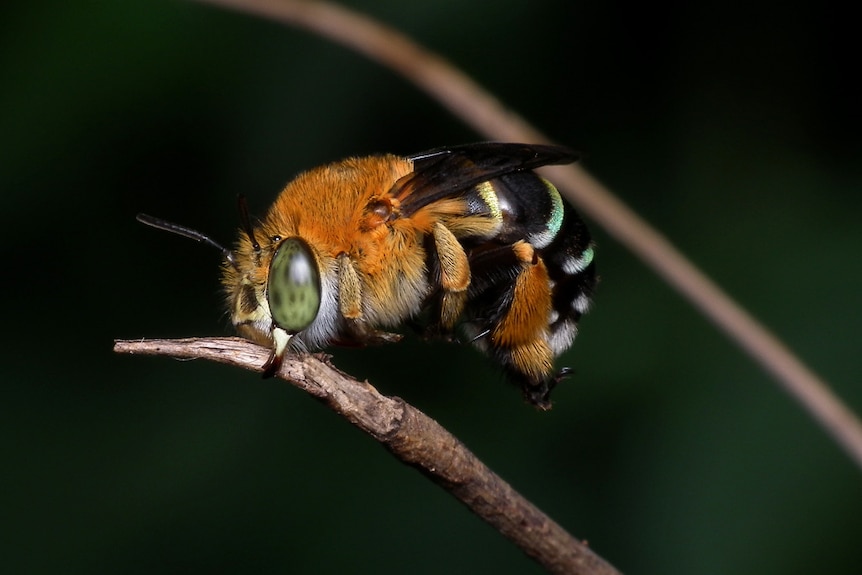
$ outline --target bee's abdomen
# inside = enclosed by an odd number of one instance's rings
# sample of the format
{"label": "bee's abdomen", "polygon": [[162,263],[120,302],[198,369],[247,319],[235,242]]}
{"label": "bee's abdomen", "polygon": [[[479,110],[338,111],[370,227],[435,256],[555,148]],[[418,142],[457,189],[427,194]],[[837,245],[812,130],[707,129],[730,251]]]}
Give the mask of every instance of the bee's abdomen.
{"label": "bee's abdomen", "polygon": [[[554,384],[553,358],[570,347],[577,332],[578,321],[587,310],[596,279],[593,258],[593,246],[587,227],[575,211],[564,202],[553,185],[532,172],[516,172],[476,186],[467,200],[474,215],[483,213],[500,221],[492,237],[465,239],[464,244],[470,256],[472,282],[469,291],[466,317],[468,334],[474,337],[489,334],[476,340],[477,344],[496,358],[513,378],[520,381],[528,398],[538,405],[546,406],[548,391]],[[516,346],[493,338],[499,327],[512,325],[511,317],[525,318],[542,314],[541,322],[519,320],[518,325],[543,326],[524,336],[524,342]],[[533,283],[537,277],[546,278],[547,284],[541,291],[518,292],[515,286],[528,280]],[[532,260],[524,261],[524,242],[532,247]],[[543,266],[547,273],[536,274],[533,266]],[[531,293],[530,299],[518,293]]]}
{"label": "bee's abdomen", "polygon": [[480,184],[469,191],[466,197],[468,209],[471,215],[481,215],[498,221],[498,226],[491,237],[485,237],[501,243],[513,243],[519,240],[525,240],[538,249],[546,248],[559,232],[563,223],[566,207],[559,194],[552,184],[531,172],[516,172]]}
{"label": "bee's abdomen", "polygon": [[[558,191],[551,183],[530,171],[512,173],[476,186],[467,197],[469,209],[474,216],[480,214],[498,220],[499,224],[492,236],[479,239],[464,239],[465,246],[469,249],[474,242],[481,259],[487,259],[488,246],[511,245],[524,240],[532,246],[548,268],[557,319],[570,317],[576,320],[586,311],[595,282],[592,241],[588,229],[575,210],[563,201]],[[497,251],[500,267],[504,269],[515,264],[515,258],[504,255],[505,251]],[[488,272],[496,264],[490,263],[486,268]]]}
{"label": "bee's abdomen", "polygon": [[549,320],[549,342],[555,355],[562,353],[570,346],[577,330],[577,322],[588,309],[596,281],[595,266],[593,262],[594,248],[586,226],[573,209],[568,208],[561,229],[547,248],[540,251],[551,281],[552,311]]}

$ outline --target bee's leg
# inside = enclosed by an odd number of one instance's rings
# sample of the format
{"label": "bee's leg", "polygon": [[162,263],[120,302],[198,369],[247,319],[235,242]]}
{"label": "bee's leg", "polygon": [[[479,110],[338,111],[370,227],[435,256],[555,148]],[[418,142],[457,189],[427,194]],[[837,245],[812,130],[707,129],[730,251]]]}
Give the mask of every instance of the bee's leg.
{"label": "bee's leg", "polygon": [[349,320],[347,323],[348,332],[341,337],[333,340],[332,344],[344,347],[359,347],[371,345],[380,345],[399,342],[403,338],[402,334],[369,328],[366,323],[361,321]]}
{"label": "bee's leg", "polygon": [[379,344],[397,342],[403,337],[399,334],[374,329],[368,326],[363,317],[362,308],[362,292],[360,278],[348,254],[340,254],[338,258],[339,269],[338,290],[339,310],[344,319],[348,332],[344,337],[336,342],[342,345],[358,345]]}
{"label": "bee's leg", "polygon": [[[561,369],[557,372],[541,380],[528,380],[521,378],[522,387],[525,399],[538,408],[544,410],[551,410],[552,404],[549,398],[551,392],[562,380],[566,378],[572,373],[571,369],[566,367]],[[519,373],[512,376],[519,380]]]}
{"label": "bee's leg", "polygon": [[541,409],[549,409],[551,405],[548,396],[556,381],[553,376],[553,351],[548,342],[548,324],[552,306],[551,286],[547,268],[531,244],[522,241],[513,244],[512,249],[521,264],[521,268],[510,291],[501,298],[500,305],[509,305],[490,333],[490,344],[495,354],[505,366],[511,377],[521,384],[526,399]]}
{"label": "bee's leg", "polygon": [[433,236],[439,265],[442,294],[440,309],[440,324],[446,330],[452,330],[464,309],[467,298],[467,290],[471,281],[470,265],[466,253],[452,232],[443,223],[437,222],[433,230]]}
{"label": "bee's leg", "polygon": [[348,254],[342,253],[338,258],[339,269],[338,278],[338,293],[339,309],[343,317],[347,319],[358,319],[362,317],[361,300],[362,296],[361,289],[361,284],[358,273],[352,263]]}

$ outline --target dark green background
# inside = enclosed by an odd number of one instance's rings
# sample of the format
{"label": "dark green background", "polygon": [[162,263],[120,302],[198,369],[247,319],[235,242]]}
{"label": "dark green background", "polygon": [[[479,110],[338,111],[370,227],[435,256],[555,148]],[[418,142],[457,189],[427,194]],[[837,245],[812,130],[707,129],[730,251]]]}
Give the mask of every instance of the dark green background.
{"label": "dark green background", "polygon": [[[221,365],[112,355],[112,338],[230,334],[219,293],[217,253],[135,223],[139,210],[191,225],[229,243],[236,233],[235,195],[243,191],[258,214],[264,211],[282,185],[302,169],[352,154],[387,151],[402,153],[482,139],[391,72],[314,36],[253,18],[180,0],[79,2],[6,2],[0,10],[0,172],[4,331],[1,383],[0,570],[7,573],[266,573],[363,571],[377,573],[540,573],[539,567],[450,497],[294,387]],[[824,2],[785,4],[717,2],[633,7],[617,2],[486,2],[352,2],[448,57],[556,140],[584,151],[586,167],[659,228],[812,365],[856,411],[862,411],[859,353],[862,231],[857,20]],[[789,397],[645,267],[594,225],[602,284],[577,344],[562,360],[577,374],[556,392],[554,411],[537,414],[477,352],[443,344],[406,343],[371,350],[333,350],[336,365],[412,402],[453,431],[492,468],[574,534],[628,574],[858,573],[862,530],[862,474]]]}

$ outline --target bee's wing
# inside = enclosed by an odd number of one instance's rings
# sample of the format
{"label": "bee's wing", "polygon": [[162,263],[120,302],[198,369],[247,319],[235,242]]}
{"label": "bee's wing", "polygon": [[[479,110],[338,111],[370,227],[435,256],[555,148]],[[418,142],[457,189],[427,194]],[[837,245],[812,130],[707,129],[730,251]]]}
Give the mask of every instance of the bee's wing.
{"label": "bee's wing", "polygon": [[397,181],[390,194],[401,201],[401,213],[408,217],[423,207],[441,199],[455,196],[481,183],[513,172],[529,170],[546,165],[571,163],[579,157],[570,149],[560,146],[488,142],[441,148],[407,157],[415,163],[413,172]]}

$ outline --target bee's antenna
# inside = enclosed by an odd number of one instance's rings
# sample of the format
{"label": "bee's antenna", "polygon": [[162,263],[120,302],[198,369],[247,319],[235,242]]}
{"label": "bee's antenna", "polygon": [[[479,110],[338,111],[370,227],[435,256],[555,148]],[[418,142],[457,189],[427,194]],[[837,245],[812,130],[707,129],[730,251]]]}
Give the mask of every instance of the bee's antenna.
{"label": "bee's antenna", "polygon": [[208,236],[193,229],[174,223],[147,215],[140,212],[135,218],[140,222],[151,227],[176,234],[213,247],[220,251],[231,266],[238,270],[238,266],[232,251],[226,248]]}
{"label": "bee's antenna", "polygon": [[237,199],[238,203],[238,208],[241,225],[248,236],[256,253],[261,251],[260,245],[256,240],[253,228],[251,224],[246,198],[244,194],[239,194]]}

